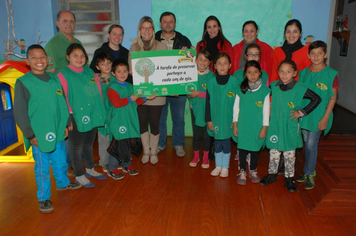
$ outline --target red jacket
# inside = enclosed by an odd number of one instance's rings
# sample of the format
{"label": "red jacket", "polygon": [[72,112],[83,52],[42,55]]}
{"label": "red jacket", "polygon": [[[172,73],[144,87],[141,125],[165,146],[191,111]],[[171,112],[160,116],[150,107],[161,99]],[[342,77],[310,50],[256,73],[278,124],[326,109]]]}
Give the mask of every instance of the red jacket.
{"label": "red jacket", "polygon": [[[261,66],[261,69],[266,71],[268,75],[271,75],[272,59],[273,50],[268,44],[261,41],[257,38],[256,39],[256,44],[260,45],[261,53],[260,60],[259,62]],[[239,69],[239,61],[241,57],[241,54],[245,53],[243,52],[242,52],[244,45],[244,41],[243,39],[240,43],[236,44],[233,48],[234,59],[233,70],[236,71]]]}
{"label": "red jacket", "polygon": [[[217,47],[219,51],[219,53],[223,53],[224,52],[228,54],[231,60],[231,65],[232,65],[229,71],[229,75],[233,75],[233,65],[234,61],[232,45],[227,39],[224,43],[222,49],[221,46],[220,41],[218,42]],[[197,55],[199,51],[202,46],[202,50],[206,48],[207,44],[205,40],[197,43],[196,50]],[[213,61],[211,61],[210,68],[211,71],[215,73],[215,71]]]}
{"label": "red jacket", "polygon": [[[296,63],[297,67],[297,70],[300,71],[311,65],[311,61],[308,57],[308,46],[304,46],[304,47],[292,53],[292,60]],[[284,60],[286,56],[284,52],[281,47],[277,47],[273,52],[272,63],[272,70],[271,75],[269,78],[271,84],[274,81],[279,80],[278,73],[278,67],[280,63]],[[296,78],[297,82],[299,79],[298,74]]]}

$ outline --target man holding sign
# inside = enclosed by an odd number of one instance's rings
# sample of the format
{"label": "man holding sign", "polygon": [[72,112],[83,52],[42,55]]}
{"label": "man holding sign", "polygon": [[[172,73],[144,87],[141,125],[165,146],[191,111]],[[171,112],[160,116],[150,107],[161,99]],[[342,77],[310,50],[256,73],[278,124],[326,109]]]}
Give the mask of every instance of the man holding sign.
{"label": "man holding sign", "polygon": [[[185,113],[186,95],[180,95],[178,96],[171,96],[166,98],[166,103],[163,108],[160,119],[160,137],[158,147],[158,152],[164,150],[166,146],[167,132],[167,123],[166,125],[168,110],[168,106],[170,103],[171,114],[173,123],[172,132],[173,146],[176,150],[177,156],[182,157],[186,154],[183,147],[185,138],[185,134],[184,127],[185,124],[184,119]],[[182,49],[191,48],[191,43],[189,39],[180,33],[175,30],[176,22],[176,18],[174,14],[170,12],[163,12],[160,17],[160,26],[162,30],[157,32],[155,35],[155,39],[166,44],[169,49]]]}

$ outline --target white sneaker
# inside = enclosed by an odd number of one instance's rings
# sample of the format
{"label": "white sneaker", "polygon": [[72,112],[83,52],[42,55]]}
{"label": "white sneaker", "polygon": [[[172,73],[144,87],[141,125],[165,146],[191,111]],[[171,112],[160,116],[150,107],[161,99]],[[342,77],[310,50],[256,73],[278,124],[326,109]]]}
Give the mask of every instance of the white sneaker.
{"label": "white sneaker", "polygon": [[218,176],[220,173],[222,168],[220,167],[216,167],[211,173],[212,176]]}
{"label": "white sneaker", "polygon": [[157,154],[162,151],[166,149],[159,146],[157,148]]}
{"label": "white sneaker", "polygon": [[228,177],[228,175],[229,169],[227,168],[222,168],[220,175],[220,177]]}
{"label": "white sneaker", "polygon": [[183,146],[177,146],[175,147],[176,151],[176,155],[180,157],[181,157],[185,156],[185,152],[183,148]]}

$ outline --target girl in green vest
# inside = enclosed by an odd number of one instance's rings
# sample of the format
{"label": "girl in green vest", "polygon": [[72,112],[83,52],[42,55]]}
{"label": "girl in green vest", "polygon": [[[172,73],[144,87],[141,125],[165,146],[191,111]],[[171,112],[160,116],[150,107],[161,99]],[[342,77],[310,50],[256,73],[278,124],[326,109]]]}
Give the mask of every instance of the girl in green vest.
{"label": "girl in green vest", "polygon": [[[72,127],[69,133],[70,156],[76,177],[76,182],[86,187],[94,187],[94,184],[86,177],[92,177],[98,179],[107,179],[104,175],[94,170],[93,151],[93,145],[96,137],[97,127],[105,126],[106,112],[101,92],[101,87],[99,78],[90,68],[85,66],[87,64],[88,58],[86,51],[80,44],[72,43],[67,49],[67,58],[69,65],[60,71],[57,76],[60,80],[67,99],[68,107],[72,120]],[[83,166],[83,159],[87,173],[84,173]]]}
{"label": "girl in green vest", "polygon": [[215,76],[207,82],[207,87],[206,106],[205,119],[208,129],[208,134],[214,138],[215,142],[215,164],[216,168],[211,172],[212,176],[228,177],[231,148],[230,139],[232,135],[232,129],[233,107],[237,90],[238,90],[238,81],[233,77],[228,74],[231,67],[231,60],[227,53],[219,53],[214,61],[214,65],[217,72]]}
{"label": "girl in green vest", "polygon": [[200,151],[201,141],[202,139],[203,151],[203,164],[200,166],[205,169],[209,168],[209,156],[210,138],[208,134],[205,119],[205,109],[206,99],[207,83],[211,80],[214,75],[209,69],[209,66],[211,62],[211,56],[209,52],[205,50],[202,50],[197,53],[196,60],[198,72],[198,89],[193,91],[188,96],[190,99],[192,110],[191,110],[193,130],[193,144],[194,156],[192,161],[188,164],[192,167],[196,167],[200,157]]}
{"label": "girl in green vest", "polygon": [[[301,130],[299,124],[299,118],[307,115],[317,107],[321,100],[317,94],[307,88],[305,84],[296,81],[295,78],[297,75],[297,67],[294,61],[285,60],[281,62],[278,68],[278,74],[280,79],[271,83],[271,92],[272,96],[270,125],[267,132],[266,141],[267,146],[270,150],[270,159],[269,163],[268,174],[260,181],[260,185],[265,186],[276,181],[276,180],[281,152],[283,152],[285,169],[285,186],[289,192],[296,192],[296,187],[294,182],[295,160],[295,149],[303,146],[301,134]],[[302,101],[304,99],[309,99],[310,103],[304,107]]]}
{"label": "girl in green vest", "polygon": [[262,72],[259,62],[252,60],[247,62],[244,68],[244,79],[240,86],[240,90],[237,91],[233,111],[233,139],[238,145],[240,155],[239,160],[240,174],[239,172],[237,183],[241,185],[246,185],[246,158],[249,153],[250,155],[251,162],[249,176],[253,183],[259,183],[260,180],[257,174],[257,168],[258,154],[264,142],[269,124],[270,108],[270,91],[262,81],[261,76]]}

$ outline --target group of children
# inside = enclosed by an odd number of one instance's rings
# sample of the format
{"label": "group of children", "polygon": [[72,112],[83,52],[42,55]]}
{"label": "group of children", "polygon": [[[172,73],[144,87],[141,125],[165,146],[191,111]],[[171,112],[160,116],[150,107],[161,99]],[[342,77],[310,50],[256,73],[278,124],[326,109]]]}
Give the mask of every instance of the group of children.
{"label": "group of children", "polygon": [[[58,72],[57,76],[46,71],[48,60],[45,50],[39,45],[33,45],[28,48],[26,61],[32,70],[17,80],[15,87],[14,113],[17,124],[24,134],[25,144],[28,149],[31,145],[35,162],[35,172],[40,212],[51,213],[54,209],[50,199],[50,178],[49,167],[51,166],[56,180],[57,190],[78,189],[82,187],[94,187],[94,184],[87,178],[106,179],[105,175],[94,170],[93,153],[93,145],[98,132],[100,160],[103,167],[107,166],[108,176],[118,180],[124,177],[118,170],[120,161],[122,171],[132,175],[139,174],[131,165],[131,138],[140,138],[137,106],[149,99],[154,99],[154,95],[147,98],[139,98],[133,94],[133,86],[126,82],[129,72],[129,66],[126,60],[117,60],[113,63],[105,52],[97,56],[96,65],[101,74],[96,74],[87,66],[88,58],[86,51],[80,44],[74,43],[67,48],[66,55],[69,65]],[[75,183],[70,182],[66,173],[68,166],[66,160],[66,149],[64,139],[68,136],[69,140],[70,156],[75,174]],[[107,152],[110,143],[116,142],[120,149],[119,156],[111,156]],[[85,167],[85,173],[83,167],[83,160]]]}
{"label": "group of children", "polygon": [[[282,152],[285,160],[285,174],[286,186],[290,192],[295,192],[294,175],[295,149],[303,146],[301,135],[303,133],[305,143],[306,161],[304,172],[296,181],[305,183],[305,189],[314,188],[315,166],[319,139],[322,131],[329,132],[332,120],[332,110],[336,101],[336,87],[334,82],[337,72],[326,65],[324,60],[327,56],[325,42],[315,41],[309,47],[309,55],[312,65],[299,73],[300,82],[295,81],[298,72],[294,62],[286,60],[280,63],[278,73],[280,80],[273,82],[268,89],[268,74],[261,69],[258,61],[261,54],[260,46],[253,44],[246,47],[245,56],[247,62],[244,68],[235,72],[234,76],[228,75],[232,64],[227,53],[221,53],[214,59],[215,75],[208,69],[212,58],[208,51],[200,50],[196,57],[198,76],[198,89],[189,94],[192,109],[194,157],[190,163],[190,167],[196,167],[200,159],[200,141],[203,140],[203,153],[202,168],[209,169],[209,156],[210,136],[214,136],[215,148],[215,167],[210,175],[228,177],[231,151],[230,137],[236,142],[239,150],[239,167],[238,184],[246,185],[247,173],[253,182],[264,186],[276,181],[279,158]],[[14,110],[16,122],[24,134],[26,147],[32,146],[40,212],[47,213],[54,210],[51,200],[49,167],[51,166],[56,180],[57,190],[72,190],[95,185],[87,178],[106,179],[105,175],[94,170],[93,155],[93,145],[98,132],[100,164],[112,179],[120,179],[124,177],[119,171],[119,161],[123,172],[133,175],[139,174],[131,165],[131,138],[140,138],[139,121],[136,107],[150,99],[154,99],[155,95],[145,98],[140,98],[134,95],[133,86],[125,81],[129,74],[129,66],[125,60],[112,61],[106,53],[102,53],[96,57],[96,67],[101,73],[96,74],[86,66],[88,58],[84,48],[79,44],[74,43],[68,47],[66,55],[69,65],[56,75],[46,72],[48,61],[46,53],[40,45],[33,45],[28,48],[26,61],[32,70],[18,79],[15,88]],[[267,176],[260,180],[257,174],[258,152],[265,146],[270,149],[270,159]],[[76,176],[75,183],[70,182],[66,174],[67,168],[64,139],[69,135],[70,156]],[[114,143],[120,148],[120,154],[115,157],[107,153],[107,148]],[[246,158],[250,155],[249,170],[247,170]],[[273,100],[270,104],[270,94]],[[84,160],[85,172],[82,165]]]}
{"label": "group of children", "polygon": [[[285,60],[280,63],[278,69],[279,80],[272,82],[269,86],[268,74],[261,69],[259,62],[261,51],[257,44],[250,44],[245,51],[246,64],[244,68],[236,71],[233,76],[229,75],[231,64],[229,56],[225,53],[220,53],[214,60],[215,76],[209,70],[210,54],[203,50],[197,54],[196,59],[198,74],[198,89],[190,94],[193,119],[193,140],[194,156],[189,165],[194,168],[200,160],[200,140],[203,139],[203,168],[209,168],[209,135],[214,137],[215,147],[215,169],[211,172],[211,176],[227,177],[231,153],[230,142],[231,137],[237,144],[239,155],[239,172],[237,183],[244,186],[248,175],[252,182],[265,186],[276,181],[280,157],[283,155],[285,168],[285,185],[289,192],[295,192],[296,188],[294,180],[296,149],[303,147],[302,134],[304,138],[306,159],[303,174],[297,178],[297,182],[305,182],[305,190],[314,188],[314,179],[318,148],[318,144],[322,131],[327,135],[332,123],[332,111],[336,102],[337,86],[337,72],[326,65],[327,47],[323,41],[316,41],[310,44],[308,55],[312,65],[299,72],[299,82],[295,80],[298,74],[296,63],[290,60]],[[257,174],[258,153],[264,147],[270,148],[270,158],[267,175],[260,180]],[[247,156],[249,160],[249,171],[246,162]]]}

